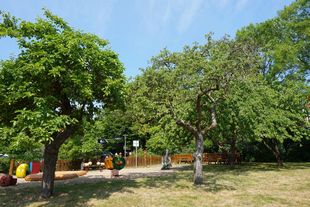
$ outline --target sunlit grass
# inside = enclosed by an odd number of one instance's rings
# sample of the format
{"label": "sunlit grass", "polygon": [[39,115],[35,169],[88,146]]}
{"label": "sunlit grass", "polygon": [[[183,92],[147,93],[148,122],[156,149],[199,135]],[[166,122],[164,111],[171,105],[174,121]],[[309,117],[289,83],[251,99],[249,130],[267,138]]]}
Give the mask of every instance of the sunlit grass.
{"label": "sunlit grass", "polygon": [[272,164],[248,164],[234,167],[210,165],[205,167],[205,183],[199,187],[192,185],[192,169],[190,165],[173,174],[157,177],[140,178],[131,180],[122,180],[118,179],[112,180],[98,180],[98,182],[71,184],[56,183],[56,191],[54,196],[48,200],[39,198],[40,187],[36,186],[26,186],[22,188],[0,188],[0,206],[111,206],[115,207],[122,206],[215,206],[309,206],[310,200],[310,163],[288,163],[284,168],[278,169],[276,165]]}

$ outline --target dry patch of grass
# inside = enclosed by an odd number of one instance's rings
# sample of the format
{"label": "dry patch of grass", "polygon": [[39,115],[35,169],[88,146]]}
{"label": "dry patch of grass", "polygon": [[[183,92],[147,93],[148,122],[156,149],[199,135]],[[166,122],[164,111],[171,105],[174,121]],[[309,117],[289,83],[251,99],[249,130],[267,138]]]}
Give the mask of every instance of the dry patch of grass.
{"label": "dry patch of grass", "polygon": [[278,169],[275,164],[246,164],[232,168],[228,166],[205,166],[205,183],[199,187],[192,185],[192,171],[190,166],[181,169],[176,173],[164,176],[156,177],[150,177],[126,180],[103,180],[96,183],[65,184],[61,183],[56,183],[56,191],[55,196],[47,200],[40,199],[39,194],[40,188],[37,186],[26,186],[23,188],[0,188],[0,206],[111,206],[115,207],[122,206],[128,207],[133,206],[206,206],[278,206],[309,206],[310,200],[310,163],[287,163],[284,168]]}

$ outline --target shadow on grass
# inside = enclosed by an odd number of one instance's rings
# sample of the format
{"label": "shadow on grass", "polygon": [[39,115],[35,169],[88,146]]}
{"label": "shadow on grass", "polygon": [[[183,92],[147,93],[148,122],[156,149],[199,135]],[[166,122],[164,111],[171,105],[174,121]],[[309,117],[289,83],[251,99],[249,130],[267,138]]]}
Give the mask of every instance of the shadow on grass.
{"label": "shadow on grass", "polygon": [[[284,166],[280,167],[278,167],[276,163],[240,163],[242,164],[232,165],[233,166],[227,165],[218,165],[214,164],[204,165],[204,172],[217,173],[230,173],[234,175],[236,174],[240,174],[250,172],[273,171],[290,170],[305,169],[309,169],[310,167],[310,163],[284,163]],[[193,167],[191,166],[186,166],[191,168]]]}
{"label": "shadow on grass", "polygon": [[[27,183],[21,188],[16,188],[12,187],[0,189],[0,195],[1,201],[0,206],[27,206],[31,205],[38,206],[85,206],[92,205],[89,203],[92,199],[103,200],[108,198],[115,193],[135,193],[135,189],[141,188],[148,189],[162,189],[170,191],[179,189],[181,190],[186,189],[193,190],[196,188],[192,183],[192,171],[187,167],[182,167],[178,172],[163,174],[152,173],[145,177],[145,174],[135,173],[129,174],[130,178],[119,178],[113,179],[99,178],[95,178],[87,181],[87,178],[84,180],[80,178],[80,182],[76,183],[55,182],[55,193],[50,199],[44,199],[40,198],[40,184],[32,185],[26,187]],[[208,176],[208,179],[205,184],[199,187],[206,191],[215,192],[223,190],[235,190],[228,186],[219,184],[218,185],[216,176]]]}
{"label": "shadow on grass", "polygon": [[[244,163],[233,165],[220,165],[214,164],[204,165],[203,167],[203,171],[209,173],[229,173],[234,175],[239,174],[250,172],[275,171],[287,170],[308,169],[310,168],[310,162],[306,163],[284,163],[283,167],[278,167],[276,163],[256,163],[252,162],[254,163]],[[172,168],[176,171],[186,171],[193,170],[193,165],[186,165],[180,166],[176,165]]]}
{"label": "shadow on grass", "polygon": [[231,167],[227,165],[208,165],[204,166],[205,178],[204,184],[200,186],[195,186],[192,184],[193,174],[193,165],[180,166],[176,165],[173,168],[174,172],[160,173],[162,172],[154,172],[146,174],[144,173],[130,173],[126,176],[114,179],[100,178],[88,178],[84,177],[76,178],[78,182],[66,181],[55,181],[55,192],[54,196],[46,200],[40,198],[40,182],[32,183],[19,184],[20,186],[4,188],[0,188],[0,206],[27,206],[31,205],[40,206],[87,206],[92,199],[103,200],[107,199],[113,194],[118,192],[135,193],[135,188],[157,189],[158,188],[168,190],[187,189],[191,190],[200,189],[209,192],[218,192],[224,190],[237,190],[235,186],[230,183],[223,182],[221,175],[226,173],[230,175],[244,174],[255,171],[276,171],[284,169],[287,170],[306,169],[310,169],[310,163],[290,163],[279,169],[274,163],[248,163]]}
{"label": "shadow on grass", "polygon": [[139,187],[138,183],[135,180],[107,179],[102,178],[100,179],[97,178],[88,183],[78,182],[80,183],[69,183],[69,184],[57,182],[55,184],[55,191],[53,196],[48,199],[44,199],[40,198],[40,192],[41,188],[37,185],[33,185],[26,188],[12,188],[0,189],[0,206],[27,206],[31,204],[37,206],[87,206],[87,204],[92,198],[101,199],[106,199],[112,194],[116,192],[130,192],[129,189]]}

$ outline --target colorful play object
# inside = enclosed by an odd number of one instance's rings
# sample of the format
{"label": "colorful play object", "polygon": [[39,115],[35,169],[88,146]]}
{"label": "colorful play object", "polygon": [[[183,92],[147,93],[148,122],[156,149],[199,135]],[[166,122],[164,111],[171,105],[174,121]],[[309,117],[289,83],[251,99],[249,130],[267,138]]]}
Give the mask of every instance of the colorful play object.
{"label": "colorful play object", "polygon": [[11,175],[4,174],[0,174],[0,186],[3,187],[9,186],[12,185],[16,185],[17,181],[17,179],[12,177]]}
{"label": "colorful play object", "polygon": [[126,164],[126,160],[122,157],[117,156],[113,158],[113,168],[117,170],[120,170],[124,168]]}
{"label": "colorful play object", "polygon": [[113,157],[111,156],[107,156],[104,161],[105,163],[105,165],[106,169],[111,170],[113,170]]}
{"label": "colorful play object", "polygon": [[29,168],[28,164],[24,164],[26,163],[19,165],[16,170],[16,177],[18,178],[22,178],[26,177],[26,173],[29,169]]}
{"label": "colorful play object", "polygon": [[35,174],[40,172],[40,162],[30,162],[30,172],[31,174]]}

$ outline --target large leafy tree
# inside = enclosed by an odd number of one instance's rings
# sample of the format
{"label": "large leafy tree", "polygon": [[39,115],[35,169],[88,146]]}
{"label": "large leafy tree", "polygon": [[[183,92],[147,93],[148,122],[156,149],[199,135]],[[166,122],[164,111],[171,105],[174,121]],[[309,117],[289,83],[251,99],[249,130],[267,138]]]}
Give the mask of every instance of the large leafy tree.
{"label": "large leafy tree", "polygon": [[193,136],[196,144],[196,151],[194,154],[195,161],[194,168],[194,183],[199,184],[203,183],[202,162],[204,147],[204,140],[210,130],[216,127],[217,123],[217,106],[225,97],[229,92],[231,83],[245,77],[247,73],[255,69],[257,65],[256,53],[246,44],[241,44],[226,37],[217,41],[212,40],[211,36],[207,34],[207,42],[204,46],[196,44],[192,47],[186,46],[182,52],[171,52],[164,50],[156,57],[152,58],[152,65],[144,71],[142,75],[136,78],[133,88],[135,92],[135,106],[143,119],[157,118],[160,119],[164,116],[167,116],[174,120],[177,125],[182,127]]}
{"label": "large leafy tree", "polygon": [[277,160],[278,166],[282,166],[283,162],[280,149],[284,141],[288,139],[298,141],[303,137],[309,136],[309,130],[306,129],[309,125],[306,120],[307,110],[305,106],[307,94],[309,94],[309,86],[308,88],[302,84],[291,81],[286,81],[285,85],[282,85],[275,89],[267,84],[262,84],[255,87],[250,93],[248,97],[252,99],[245,99],[244,103],[248,104],[242,106],[243,110],[249,112],[245,115],[249,118],[249,122],[252,123],[252,128],[256,139],[264,144],[273,154]]}
{"label": "large leafy tree", "polygon": [[253,97],[253,102],[257,100],[257,104],[253,104],[249,103],[252,107],[257,106],[256,121],[261,120],[254,125],[256,138],[272,151],[276,158],[279,165],[283,165],[279,149],[285,139],[299,140],[302,136],[307,137],[308,135],[303,133],[309,124],[306,120],[309,113],[308,101],[309,93],[309,66],[310,34],[309,32],[310,14],[309,10],[310,2],[306,0],[297,0],[280,12],[277,17],[255,25],[250,25],[237,32],[237,39],[244,42],[255,46],[261,57],[263,62],[258,72],[262,77],[263,84],[265,88],[258,88],[252,93]]}
{"label": "large leafy tree", "polygon": [[220,113],[218,120],[219,127],[214,131],[214,135],[222,138],[221,141],[230,144],[232,153],[236,148],[236,142],[242,142],[246,144],[254,140],[263,143],[273,154],[276,159],[279,166],[283,165],[283,160],[281,156],[282,143],[286,140],[298,141],[304,137],[309,136],[309,133],[306,118],[307,114],[307,110],[305,106],[307,94],[309,94],[309,86],[308,88],[300,82],[288,81],[284,84],[279,85],[276,89],[270,86],[266,80],[258,74],[254,79],[249,79],[241,84],[239,83],[233,87],[233,92],[219,107],[223,107],[221,115]]}
{"label": "large leafy tree", "polygon": [[42,187],[42,197],[48,197],[53,193],[54,185],[54,175],[57,158],[60,146],[71,136],[82,131],[83,120],[92,120],[100,107],[115,107],[122,98],[122,90],[125,80],[123,76],[123,67],[118,58],[117,54],[107,47],[108,42],[94,35],[74,30],[65,21],[45,10],[45,18],[38,18],[36,22],[22,21],[3,12],[0,24],[0,36],[15,38],[20,48],[20,53],[17,57],[3,62],[0,71],[1,98],[0,105],[0,113],[1,127],[8,133],[12,143],[18,147],[22,145],[26,146],[30,143],[42,143],[44,147],[44,163]]}

